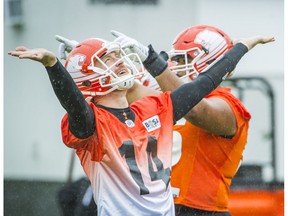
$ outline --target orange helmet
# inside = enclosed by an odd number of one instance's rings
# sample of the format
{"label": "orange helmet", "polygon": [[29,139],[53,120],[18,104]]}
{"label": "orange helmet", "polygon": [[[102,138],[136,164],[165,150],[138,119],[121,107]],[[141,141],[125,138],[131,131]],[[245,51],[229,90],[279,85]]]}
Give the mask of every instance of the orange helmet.
{"label": "orange helmet", "polygon": [[178,74],[181,73],[181,78],[187,81],[195,79],[199,74],[199,73],[208,69],[208,66],[211,66],[212,62],[221,56],[233,47],[232,41],[226,33],[219,29],[215,27],[204,25],[200,25],[196,26],[192,26],[186,29],[179,34],[175,39],[173,43],[171,51],[168,52],[170,59],[176,64],[169,69]]}
{"label": "orange helmet", "polygon": [[[137,58],[141,62],[138,55],[134,53],[126,54],[124,50],[122,50],[119,43],[113,42],[109,42],[105,40],[97,38],[91,38],[83,41],[78,44],[69,54],[67,58],[65,63],[65,67],[72,77],[78,87],[84,96],[90,96],[105,95],[117,89],[121,90],[130,88],[134,83],[134,79],[142,76],[142,73],[137,70],[138,65],[136,65],[130,60]],[[121,57],[114,63],[110,66],[106,65],[101,59],[101,57],[114,51],[119,52]],[[118,76],[113,70],[114,66],[120,63],[122,61],[129,71],[129,74],[122,76]],[[99,62],[104,67],[96,67],[94,63]]]}

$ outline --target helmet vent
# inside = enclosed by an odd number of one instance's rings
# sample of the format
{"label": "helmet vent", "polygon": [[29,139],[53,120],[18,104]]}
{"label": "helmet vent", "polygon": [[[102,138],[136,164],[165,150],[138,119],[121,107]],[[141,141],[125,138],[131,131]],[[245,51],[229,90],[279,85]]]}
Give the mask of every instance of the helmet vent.
{"label": "helmet vent", "polygon": [[85,80],[87,81],[82,82],[82,86],[86,86],[87,87],[91,86],[91,82],[89,80]]}
{"label": "helmet vent", "polygon": [[194,41],[192,40],[186,40],[182,42],[186,43],[184,44],[188,44]]}
{"label": "helmet vent", "polygon": [[206,62],[207,65],[211,64],[211,63],[217,59],[214,58]]}

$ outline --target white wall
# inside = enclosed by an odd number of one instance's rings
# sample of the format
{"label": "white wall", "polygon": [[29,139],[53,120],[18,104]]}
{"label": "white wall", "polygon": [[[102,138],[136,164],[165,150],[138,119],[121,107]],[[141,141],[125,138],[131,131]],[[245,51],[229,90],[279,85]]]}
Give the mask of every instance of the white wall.
{"label": "white wall", "polygon": [[[237,68],[237,75],[258,75],[266,77],[272,84],[276,94],[277,150],[277,157],[278,179],[283,181],[284,175],[284,137],[283,133],[284,95],[283,77],[284,69],[284,0],[193,0],[159,0],[159,5],[144,5],[140,6],[132,5],[114,5],[90,4],[88,0],[27,0],[23,1],[24,25],[23,30],[14,28],[8,24],[4,24],[4,178],[64,180],[67,176],[71,150],[62,144],[60,129],[60,121],[64,111],[57,100],[50,85],[45,69],[41,65],[31,61],[15,59],[5,54],[19,45],[24,45],[31,48],[44,47],[56,53],[58,44],[54,38],[55,33],[79,41],[89,37],[100,37],[112,40],[109,31],[114,29],[136,38],[144,44],[152,43],[156,50],[168,50],[175,36],[185,28],[191,25],[203,24],[214,25],[229,33],[232,38],[236,38],[259,35],[275,36],[276,40],[273,44],[259,45],[242,59]],[[260,129],[260,135],[251,134],[243,161],[266,157],[270,153],[261,146],[263,136],[267,131],[267,120],[257,118],[256,122],[251,122],[251,127]],[[261,114],[262,106],[256,98],[247,104],[254,111]],[[76,164],[75,176],[83,175],[77,159]]]}

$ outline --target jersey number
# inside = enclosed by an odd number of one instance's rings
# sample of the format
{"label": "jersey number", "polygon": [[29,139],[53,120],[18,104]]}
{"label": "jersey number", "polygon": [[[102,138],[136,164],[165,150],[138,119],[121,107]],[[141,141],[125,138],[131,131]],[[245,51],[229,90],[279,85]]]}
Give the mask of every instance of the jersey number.
{"label": "jersey number", "polygon": [[[155,137],[149,136],[148,139],[148,144],[146,149],[148,161],[149,173],[152,182],[153,181],[159,180],[161,179],[166,185],[166,189],[167,189],[170,179],[171,170],[168,168],[164,169],[162,161],[157,157],[157,141]],[[124,141],[122,145],[119,149],[119,151],[122,157],[125,155],[125,159],[129,167],[130,172],[133,178],[137,184],[140,188],[140,195],[150,194],[148,189],[144,184],[144,182],[139,168],[138,167],[135,156],[134,145],[132,141],[128,140],[129,141]],[[157,171],[154,171],[153,164],[154,162],[156,169],[157,167]]]}

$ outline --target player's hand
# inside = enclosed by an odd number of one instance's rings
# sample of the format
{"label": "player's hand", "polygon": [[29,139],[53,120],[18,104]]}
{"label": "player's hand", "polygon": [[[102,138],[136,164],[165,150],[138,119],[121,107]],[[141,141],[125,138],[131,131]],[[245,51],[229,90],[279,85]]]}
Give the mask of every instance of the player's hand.
{"label": "player's hand", "polygon": [[14,56],[19,58],[20,59],[29,59],[40,62],[41,63],[46,67],[51,67],[56,64],[57,61],[57,57],[51,52],[47,50],[42,48],[30,49],[27,48],[23,46],[19,46],[21,47],[16,47],[16,49],[8,52],[8,55]]}
{"label": "player's hand", "polygon": [[233,44],[239,43],[243,43],[248,49],[249,50],[250,50],[258,44],[264,44],[272,42],[276,41],[275,40],[275,38],[273,37],[254,36],[253,37],[245,38],[238,39],[233,41]]}
{"label": "player's hand", "polygon": [[143,62],[147,59],[149,50],[147,46],[142,45],[141,43],[134,39],[129,37],[124,34],[114,30],[110,30],[111,34],[117,38],[113,41],[120,43],[121,47],[128,53],[137,53],[140,58],[141,61]]}
{"label": "player's hand", "polygon": [[55,35],[55,39],[60,42],[58,49],[58,54],[60,58],[61,59],[66,60],[67,56],[67,53],[70,53],[72,50],[74,48],[80,43],[74,40],[70,40],[59,35]]}

